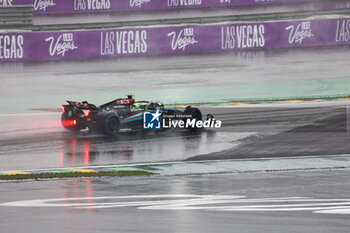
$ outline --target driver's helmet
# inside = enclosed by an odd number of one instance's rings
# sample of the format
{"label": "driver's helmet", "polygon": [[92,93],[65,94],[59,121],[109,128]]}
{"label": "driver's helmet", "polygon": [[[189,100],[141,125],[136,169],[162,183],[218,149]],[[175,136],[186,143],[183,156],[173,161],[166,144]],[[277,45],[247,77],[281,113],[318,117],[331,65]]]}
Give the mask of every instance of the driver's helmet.
{"label": "driver's helmet", "polygon": [[158,109],[162,110],[164,107],[164,106],[161,102],[157,101],[158,102],[150,102],[146,107],[146,109],[153,110]]}
{"label": "driver's helmet", "polygon": [[134,108],[140,108],[141,107],[141,103],[135,102],[137,103],[134,103],[133,107],[134,105]]}

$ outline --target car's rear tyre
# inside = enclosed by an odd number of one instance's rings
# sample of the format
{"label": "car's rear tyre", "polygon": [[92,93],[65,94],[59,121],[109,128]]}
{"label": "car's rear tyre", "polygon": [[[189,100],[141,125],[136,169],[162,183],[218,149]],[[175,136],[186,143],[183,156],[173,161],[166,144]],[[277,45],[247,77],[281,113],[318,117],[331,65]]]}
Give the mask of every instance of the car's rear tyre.
{"label": "car's rear tyre", "polygon": [[[186,109],[185,109],[183,114],[185,115],[189,115],[191,117],[188,119],[195,119],[196,121],[196,122],[200,120],[202,120],[202,116],[201,111],[197,108],[192,108],[191,106],[187,106]],[[189,127],[188,130],[193,131],[195,131],[199,129],[195,126],[196,127]]]}
{"label": "car's rear tyre", "polygon": [[98,113],[97,118],[97,127],[98,131],[105,135],[109,136],[113,136],[111,137],[118,135],[120,128],[121,123],[120,119],[118,115],[114,113],[110,113],[106,112],[108,113]]}

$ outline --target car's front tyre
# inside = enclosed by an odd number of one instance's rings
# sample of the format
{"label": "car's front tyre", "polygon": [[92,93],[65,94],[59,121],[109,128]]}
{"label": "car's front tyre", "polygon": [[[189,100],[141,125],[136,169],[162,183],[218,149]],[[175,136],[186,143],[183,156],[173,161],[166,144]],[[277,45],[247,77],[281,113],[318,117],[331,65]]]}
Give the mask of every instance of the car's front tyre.
{"label": "car's front tyre", "polygon": [[[190,106],[188,106],[184,111],[183,115],[188,115],[191,117],[188,119],[195,119],[195,122],[203,120],[202,119],[202,115],[201,111],[197,108],[193,108]],[[187,128],[191,131],[195,131],[199,129],[195,126],[196,127],[191,127]]]}

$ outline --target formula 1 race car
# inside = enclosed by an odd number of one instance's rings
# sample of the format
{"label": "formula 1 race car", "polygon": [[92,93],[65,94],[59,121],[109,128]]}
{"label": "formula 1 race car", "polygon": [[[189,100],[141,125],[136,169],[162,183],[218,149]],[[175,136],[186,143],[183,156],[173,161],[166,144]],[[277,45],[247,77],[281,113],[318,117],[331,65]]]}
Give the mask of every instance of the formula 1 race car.
{"label": "formula 1 race car", "polygon": [[[110,136],[115,136],[119,133],[120,129],[131,129],[144,130],[144,112],[156,111],[163,115],[170,116],[174,118],[182,118],[186,117],[196,121],[198,120],[202,120],[202,115],[199,109],[188,106],[182,111],[171,108],[165,108],[163,104],[159,102],[141,101],[136,102],[132,95],[128,95],[127,98],[122,98],[111,101],[98,107],[85,101],[81,102],[67,101],[68,105],[62,105],[62,111],[61,122],[63,127],[72,131],[79,131],[87,128],[89,131],[98,132]],[[188,128],[191,130],[195,130],[196,128],[193,123],[191,127]]]}

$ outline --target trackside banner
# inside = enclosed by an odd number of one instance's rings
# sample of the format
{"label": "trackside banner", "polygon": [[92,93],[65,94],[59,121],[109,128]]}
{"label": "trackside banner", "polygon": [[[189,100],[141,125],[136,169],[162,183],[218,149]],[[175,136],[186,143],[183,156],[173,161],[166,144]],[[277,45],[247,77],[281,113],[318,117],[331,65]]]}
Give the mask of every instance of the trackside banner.
{"label": "trackside banner", "polygon": [[0,33],[0,62],[13,61],[36,61],[98,58],[136,56],[183,54],[227,52],[231,51],[265,49],[336,45],[350,44],[350,18],[339,18],[335,19],[327,19],[253,23],[202,25],[192,25],[182,26],[131,28],[101,30],[79,31],[41,32],[9,33]]}
{"label": "trackside banner", "polygon": [[312,2],[318,0],[0,0],[0,6],[8,6],[17,5],[34,4],[34,9],[36,14],[49,14],[72,13],[83,13],[106,12],[134,11],[141,10],[160,10],[169,9],[192,8],[219,7],[250,5],[256,5],[280,3],[305,2]]}

